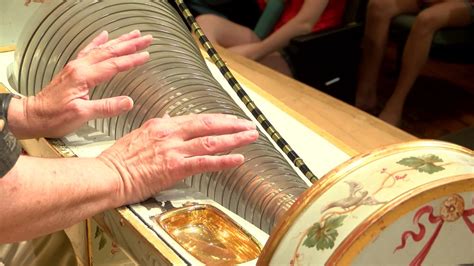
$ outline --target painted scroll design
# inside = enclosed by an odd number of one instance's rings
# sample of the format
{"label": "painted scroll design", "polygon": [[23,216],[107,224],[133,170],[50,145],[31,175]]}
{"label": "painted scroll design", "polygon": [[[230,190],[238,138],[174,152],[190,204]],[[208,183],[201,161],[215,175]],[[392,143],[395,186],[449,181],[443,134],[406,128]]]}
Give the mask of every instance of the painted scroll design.
{"label": "painted scroll design", "polygon": [[[426,243],[415,257],[411,260],[410,265],[421,265],[430,251],[433,244],[436,240],[443,226],[446,224],[454,222],[461,218],[463,219],[470,232],[474,235],[474,224],[469,217],[474,215],[474,208],[469,209],[465,209],[465,205],[463,197],[457,194],[453,194],[445,199],[439,207],[439,215],[434,215],[434,209],[432,205],[427,205],[417,210],[413,218],[413,223],[419,228],[415,231],[404,231],[401,236],[401,243],[395,248],[394,253],[404,249],[410,237],[415,242],[419,242],[425,239],[425,236],[429,238]],[[419,220],[426,214],[430,225],[434,225],[436,226],[431,236],[426,235],[426,226]],[[474,204],[474,198],[472,200]]]}
{"label": "painted scroll design", "polygon": [[415,171],[424,174],[430,175],[445,170],[446,166],[451,165],[451,163],[445,163],[439,156],[432,154],[428,154],[416,157],[414,156],[403,158],[395,163],[406,167],[392,172],[386,168],[382,168],[379,173],[383,179],[381,185],[371,193],[359,182],[355,180],[348,180],[344,181],[349,187],[349,195],[343,198],[330,202],[321,209],[321,215],[319,220],[301,233],[296,248],[290,261],[290,265],[301,265],[304,260],[302,252],[300,250],[301,247],[314,248],[318,251],[322,251],[328,249],[334,249],[336,241],[339,235],[338,228],[342,227],[346,218],[357,209],[363,206],[373,206],[385,204],[387,201],[378,200],[376,196],[385,190],[394,187],[397,182],[405,181],[409,181],[409,173]]}

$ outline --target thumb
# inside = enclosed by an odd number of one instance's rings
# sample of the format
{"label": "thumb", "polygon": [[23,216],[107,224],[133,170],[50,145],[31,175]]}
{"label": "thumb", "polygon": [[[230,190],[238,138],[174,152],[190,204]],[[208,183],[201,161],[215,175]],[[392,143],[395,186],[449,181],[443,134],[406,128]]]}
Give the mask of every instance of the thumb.
{"label": "thumb", "polygon": [[126,96],[118,96],[116,97],[89,101],[88,104],[90,105],[89,109],[91,110],[90,119],[103,118],[111,117],[119,115],[132,109],[133,107],[133,101],[130,97]]}

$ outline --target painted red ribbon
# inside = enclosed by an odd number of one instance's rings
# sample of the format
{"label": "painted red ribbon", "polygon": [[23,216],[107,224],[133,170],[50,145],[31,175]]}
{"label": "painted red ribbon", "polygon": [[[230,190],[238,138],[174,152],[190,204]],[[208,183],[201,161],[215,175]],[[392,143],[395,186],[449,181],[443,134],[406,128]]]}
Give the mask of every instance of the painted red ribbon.
{"label": "painted red ribbon", "polygon": [[[432,206],[425,206],[418,210],[413,218],[413,223],[418,225],[418,232],[408,231],[403,232],[401,239],[401,244],[395,248],[394,252],[404,248],[406,244],[408,238],[410,237],[416,242],[421,241],[424,237],[426,232],[426,228],[423,224],[419,222],[420,218],[425,214],[429,214],[428,219],[431,224],[437,224],[433,234],[425,245],[416,257],[411,261],[410,265],[419,265],[423,262],[427,255],[431,247],[438,235],[444,223],[444,221],[441,216],[437,216],[433,214],[433,210]],[[463,219],[470,231],[474,234],[474,223],[470,220],[469,216],[474,215],[474,209],[464,210],[462,216]]]}
{"label": "painted red ribbon", "polygon": [[409,265],[420,265],[428,253],[434,241],[439,233],[444,222],[441,216],[436,216],[433,214],[433,210],[432,206],[425,206],[418,210],[413,218],[413,223],[418,224],[418,233],[411,231],[407,231],[403,232],[401,240],[401,244],[395,248],[394,252],[404,248],[409,237],[413,238],[414,241],[417,242],[421,241],[424,237],[426,232],[426,228],[423,224],[419,222],[420,218],[425,214],[429,214],[428,219],[431,224],[438,224],[433,234],[420,252],[412,261]]}
{"label": "painted red ribbon", "polygon": [[470,230],[472,234],[473,233],[474,235],[474,223],[470,220],[469,216],[474,215],[474,207],[473,209],[467,210],[464,211],[462,216],[463,218],[463,219]]}

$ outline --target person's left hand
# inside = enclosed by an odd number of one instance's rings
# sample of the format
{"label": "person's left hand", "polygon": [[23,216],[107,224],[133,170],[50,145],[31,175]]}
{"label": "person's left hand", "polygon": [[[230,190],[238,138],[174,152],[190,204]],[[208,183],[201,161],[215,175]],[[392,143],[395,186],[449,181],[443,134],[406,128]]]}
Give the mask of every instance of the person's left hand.
{"label": "person's left hand", "polygon": [[[94,100],[89,100],[89,91],[98,84],[111,78],[116,74],[142,64],[150,58],[148,52],[137,52],[148,47],[152,41],[152,35],[141,36],[140,32],[136,30],[108,42],[108,33],[104,31],[79,53],[76,60],[69,62],[61,72],[41,91],[36,96],[23,99],[23,117],[11,123],[12,132],[19,138],[34,137],[61,137],[76,130],[86,122],[93,119],[115,116],[127,111],[133,107],[133,102],[131,98],[126,96],[120,96],[106,99]],[[15,131],[15,127],[21,128],[21,123],[27,124],[22,127],[28,129]]]}

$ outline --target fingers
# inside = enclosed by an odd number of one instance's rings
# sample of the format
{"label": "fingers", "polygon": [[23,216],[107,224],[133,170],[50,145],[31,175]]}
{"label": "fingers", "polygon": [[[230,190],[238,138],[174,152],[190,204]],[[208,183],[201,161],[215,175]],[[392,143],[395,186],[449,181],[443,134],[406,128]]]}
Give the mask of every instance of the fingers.
{"label": "fingers", "polygon": [[133,39],[141,36],[141,34],[139,30],[134,30],[130,32],[125,34],[124,34],[117,38],[107,42],[108,43],[103,44],[102,47],[106,47],[115,45],[121,42]]}
{"label": "fingers", "polygon": [[137,66],[141,65],[149,60],[149,52],[142,52],[140,53],[127,55],[108,59],[93,66],[90,69],[86,70],[87,72],[86,76],[88,77],[88,87],[91,88],[102,82],[110,79],[119,72],[125,71]]}
{"label": "fingers", "polygon": [[240,154],[228,154],[230,155],[214,156],[201,156],[189,158],[184,160],[182,169],[183,173],[179,173],[179,176],[190,176],[199,173],[220,171],[229,168],[236,167],[240,165],[244,162],[244,156]]}
{"label": "fingers", "polygon": [[247,131],[239,132],[239,133],[216,136],[209,136],[197,138],[186,142],[184,146],[182,147],[182,151],[186,157],[215,154],[230,151],[241,146],[249,144],[257,140],[259,134],[257,130],[249,130]]}
{"label": "fingers", "polygon": [[98,50],[101,49],[111,49],[107,47],[112,47],[122,42],[135,39],[141,36],[141,34],[139,30],[134,30],[130,32],[125,34],[124,34],[117,38],[112,40],[108,41],[108,32],[106,31],[101,32],[97,37],[92,40],[90,44],[88,44],[85,48],[80,51],[77,57],[78,59],[83,57],[87,55],[92,51],[96,49]]}
{"label": "fingers", "polygon": [[92,40],[86,47],[79,52],[77,58],[81,58],[83,57],[92,50],[105,43],[108,41],[108,32],[106,31],[102,31],[99,35]]}
{"label": "fingers", "polygon": [[84,102],[85,106],[84,107],[88,112],[88,120],[99,118],[105,118],[119,115],[132,109],[133,107],[133,101],[130,97],[126,96],[118,96],[118,97],[96,100]]}
{"label": "fingers", "polygon": [[154,38],[150,35],[133,38],[129,40],[118,42],[113,45],[100,47],[99,49],[94,49],[87,54],[84,58],[87,62],[92,65],[115,57],[121,57],[121,56],[133,54],[148,47],[151,43]]}
{"label": "fingers", "polygon": [[234,116],[219,114],[221,115],[213,114],[203,114],[205,115],[191,116],[184,117],[177,121],[181,126],[181,136],[184,140],[188,140],[204,136],[217,135],[229,134],[238,132],[246,130],[252,130],[256,128],[255,124],[252,122],[244,119],[240,119]]}

